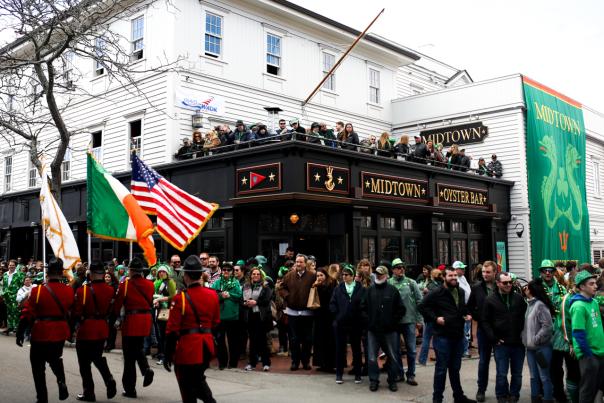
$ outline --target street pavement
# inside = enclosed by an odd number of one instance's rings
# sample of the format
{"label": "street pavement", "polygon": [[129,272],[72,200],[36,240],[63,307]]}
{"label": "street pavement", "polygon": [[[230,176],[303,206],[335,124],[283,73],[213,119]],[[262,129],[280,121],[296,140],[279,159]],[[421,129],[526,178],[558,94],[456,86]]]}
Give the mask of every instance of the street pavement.
{"label": "street pavement", "polygon": [[[362,385],[355,385],[352,376],[345,376],[343,385],[336,385],[334,375],[303,371],[291,372],[287,370],[290,360],[286,357],[273,357],[273,371],[265,373],[260,370],[248,372],[238,369],[228,369],[221,371],[211,368],[206,372],[209,384],[217,401],[221,403],[288,402],[337,402],[356,403],[375,401],[431,402],[434,363],[417,367],[416,376],[419,386],[414,387],[399,382],[399,392],[390,392],[385,381],[386,374],[382,374],[380,388],[377,392],[369,392],[368,379],[364,377]],[[16,346],[14,336],[0,336],[0,353],[2,369],[0,373],[0,402],[35,402],[35,393],[29,360],[29,348],[26,342],[23,348]],[[175,376],[156,365],[155,360],[150,362],[155,371],[154,383],[146,388],[142,388],[142,375],[137,380],[138,399],[128,399],[121,396],[120,380],[122,373],[122,357],[120,349],[106,354],[112,372],[118,383],[118,395],[111,401],[118,402],[179,402],[180,397]],[[63,357],[70,397],[67,402],[76,402],[75,395],[82,391],[75,348],[66,346]],[[462,383],[467,396],[474,399],[476,390],[477,359],[463,359],[461,375]],[[530,402],[530,382],[528,369],[525,364],[520,402]],[[104,386],[97,370],[93,368],[97,401],[107,401]],[[47,367],[47,383],[51,402],[58,400],[58,394],[54,376]],[[489,386],[487,393],[487,402],[494,403],[495,365],[492,359]],[[452,403],[451,391],[447,381],[445,400]]]}

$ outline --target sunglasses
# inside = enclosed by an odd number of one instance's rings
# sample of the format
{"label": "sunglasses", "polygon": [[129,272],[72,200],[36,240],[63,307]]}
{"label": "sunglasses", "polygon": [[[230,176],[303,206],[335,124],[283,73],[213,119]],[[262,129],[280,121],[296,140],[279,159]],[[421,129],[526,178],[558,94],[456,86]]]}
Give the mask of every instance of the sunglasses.
{"label": "sunglasses", "polygon": [[348,273],[342,273],[342,276],[352,276],[352,274]]}
{"label": "sunglasses", "polygon": [[503,285],[511,285],[514,283],[511,281],[501,281],[500,283]]}
{"label": "sunglasses", "polygon": [[543,269],[542,271],[546,273],[550,273],[548,274],[554,273],[555,269],[547,268],[549,269]]}
{"label": "sunglasses", "polygon": [[180,261],[171,261],[172,264],[179,264],[182,262]]}

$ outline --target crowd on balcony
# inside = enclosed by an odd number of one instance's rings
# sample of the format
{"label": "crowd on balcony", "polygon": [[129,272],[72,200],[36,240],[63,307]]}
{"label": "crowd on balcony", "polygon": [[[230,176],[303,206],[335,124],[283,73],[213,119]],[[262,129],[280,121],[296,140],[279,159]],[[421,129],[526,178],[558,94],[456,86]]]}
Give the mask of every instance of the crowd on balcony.
{"label": "crowd on balcony", "polygon": [[361,140],[355,131],[352,123],[335,122],[335,129],[329,128],[326,123],[313,122],[309,129],[304,128],[298,119],[289,120],[289,129],[285,119],[280,119],[277,130],[270,130],[264,123],[256,123],[249,127],[241,120],[236,121],[234,131],[226,124],[216,126],[203,134],[201,129],[197,129],[193,132],[192,139],[185,139],[174,158],[179,160],[190,159],[223,152],[288,140],[297,140],[326,146],[402,160],[464,172],[473,171],[479,175],[501,178],[503,174],[503,167],[496,154],[492,154],[491,161],[487,164],[484,158],[479,158],[477,168],[471,168],[472,156],[466,154],[457,144],[452,144],[446,152],[443,145],[429,140],[425,142],[420,136],[415,136],[413,145],[408,135],[404,134],[399,137],[397,142],[388,132],[384,132],[377,138],[374,134]]}

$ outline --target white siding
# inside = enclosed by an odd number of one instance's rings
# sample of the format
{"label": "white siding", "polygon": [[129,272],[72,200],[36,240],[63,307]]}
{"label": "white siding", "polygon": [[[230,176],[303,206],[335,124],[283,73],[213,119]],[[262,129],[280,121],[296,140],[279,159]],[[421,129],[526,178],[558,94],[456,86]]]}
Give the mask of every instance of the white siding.
{"label": "white siding", "polygon": [[[602,180],[604,173],[604,115],[600,113],[584,107],[584,118],[587,136],[586,147],[586,188],[590,227],[590,236],[592,256],[593,261],[594,250],[604,251],[604,183]],[[601,195],[598,197],[595,193],[593,165],[594,160],[599,163],[600,171],[600,187]]]}

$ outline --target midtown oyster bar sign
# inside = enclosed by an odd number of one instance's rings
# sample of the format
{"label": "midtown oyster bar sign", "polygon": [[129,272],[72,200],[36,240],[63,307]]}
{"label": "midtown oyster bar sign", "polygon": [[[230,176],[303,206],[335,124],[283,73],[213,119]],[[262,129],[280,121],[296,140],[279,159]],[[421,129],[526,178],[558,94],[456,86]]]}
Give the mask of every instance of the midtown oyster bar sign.
{"label": "midtown oyster bar sign", "polygon": [[483,142],[488,135],[488,127],[483,125],[481,121],[468,124],[421,131],[420,135],[424,143],[432,141],[436,144],[442,144],[446,147],[454,144],[463,145]]}
{"label": "midtown oyster bar sign", "polygon": [[382,199],[388,199],[405,201],[428,202],[428,190],[426,181],[412,179],[401,177],[389,176],[380,174],[365,172],[361,172],[362,194],[363,197]]}
{"label": "midtown oyster bar sign", "polygon": [[488,191],[485,190],[454,186],[437,183],[438,201],[438,205],[448,205],[463,206],[477,208],[488,208]]}

